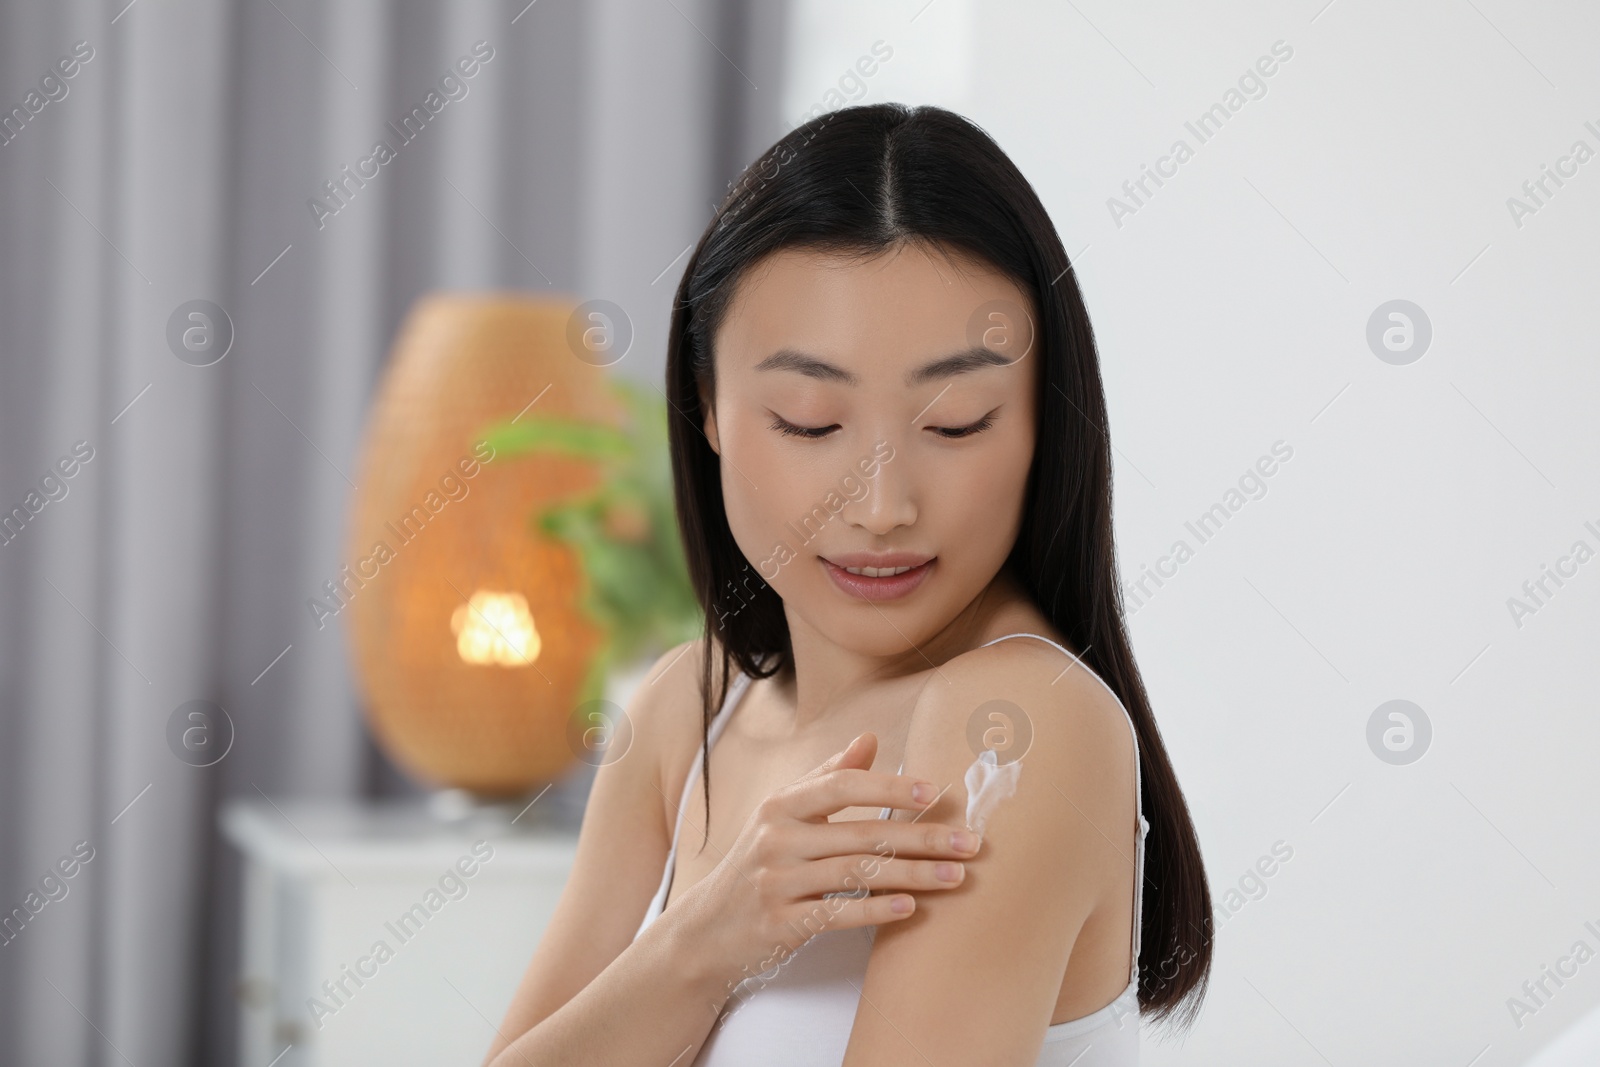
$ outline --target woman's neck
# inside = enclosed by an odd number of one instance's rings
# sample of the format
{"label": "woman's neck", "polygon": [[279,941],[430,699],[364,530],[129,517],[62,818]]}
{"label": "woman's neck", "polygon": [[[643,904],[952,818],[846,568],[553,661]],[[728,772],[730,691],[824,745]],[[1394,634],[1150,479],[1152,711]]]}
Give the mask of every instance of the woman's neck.
{"label": "woman's neck", "polygon": [[1026,592],[1004,568],[986,588],[944,627],[902,652],[884,656],[871,655],[835,641],[787,611],[793,656],[790,665],[772,679],[772,686],[785,704],[794,709],[794,727],[799,732],[825,719],[840,704],[842,696],[874,682],[882,682],[934,669],[1004,631],[995,629],[998,622],[1038,616]]}

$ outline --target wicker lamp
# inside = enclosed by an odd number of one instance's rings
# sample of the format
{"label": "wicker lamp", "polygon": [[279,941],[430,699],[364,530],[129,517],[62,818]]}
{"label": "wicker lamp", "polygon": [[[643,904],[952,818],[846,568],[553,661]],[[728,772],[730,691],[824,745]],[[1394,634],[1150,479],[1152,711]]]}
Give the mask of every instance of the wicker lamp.
{"label": "wicker lamp", "polygon": [[374,736],[393,760],[421,781],[493,798],[519,794],[561,776],[577,757],[568,740],[568,722],[582,697],[604,635],[579,607],[584,575],[571,547],[530,532],[530,518],[547,505],[595,486],[596,464],[578,456],[548,455],[512,460],[484,440],[483,429],[529,412],[609,426],[621,415],[602,368],[573,354],[566,334],[575,303],[498,295],[429,295],[415,306],[403,324],[367,421],[349,533],[345,589],[356,674]]}

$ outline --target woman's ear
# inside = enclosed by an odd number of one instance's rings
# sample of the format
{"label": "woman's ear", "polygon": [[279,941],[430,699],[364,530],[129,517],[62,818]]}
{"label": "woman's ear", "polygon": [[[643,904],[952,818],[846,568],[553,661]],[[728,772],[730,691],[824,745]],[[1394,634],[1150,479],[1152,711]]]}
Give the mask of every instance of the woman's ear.
{"label": "woman's ear", "polygon": [[700,405],[705,414],[705,420],[703,431],[714,452],[720,456],[721,452],[713,401],[705,389],[701,387],[700,394]]}

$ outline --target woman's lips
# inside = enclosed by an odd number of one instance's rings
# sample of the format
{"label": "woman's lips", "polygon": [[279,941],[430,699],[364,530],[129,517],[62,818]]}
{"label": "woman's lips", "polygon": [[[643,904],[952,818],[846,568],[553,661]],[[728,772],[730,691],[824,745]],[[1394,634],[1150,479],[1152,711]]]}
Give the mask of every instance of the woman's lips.
{"label": "woman's lips", "polygon": [[872,577],[851,573],[826,559],[818,558],[837,587],[847,594],[860,599],[875,602],[895,600],[910,594],[926,580],[934,567],[936,557],[903,573],[885,577]]}

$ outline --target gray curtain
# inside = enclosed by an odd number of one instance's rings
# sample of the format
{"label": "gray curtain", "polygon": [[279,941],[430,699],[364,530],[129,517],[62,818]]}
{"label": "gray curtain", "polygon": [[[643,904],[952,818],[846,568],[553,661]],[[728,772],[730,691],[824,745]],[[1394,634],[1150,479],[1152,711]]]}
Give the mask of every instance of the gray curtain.
{"label": "gray curtain", "polygon": [[[343,630],[316,631],[304,602],[336,571],[362,418],[386,349],[409,303],[432,288],[558,290],[617,301],[634,317],[637,341],[618,371],[660,383],[666,313],[683,257],[736,168],[783,131],[776,107],[781,6],[697,0],[391,3],[384,0],[117,0],[0,6],[0,518],[0,807],[0,913],[21,909],[0,948],[0,1063],[233,1063],[238,862],[216,832],[216,809],[227,797],[375,797],[411,788],[369,744],[350,677]],[[494,54],[365,185],[342,178],[429,92],[481,40]],[[205,769],[184,764],[169,749],[169,720],[193,699],[220,705],[235,731],[227,757]],[[169,342],[169,321],[191,301],[214,303],[211,344],[231,322],[231,347],[211,365]]]}

